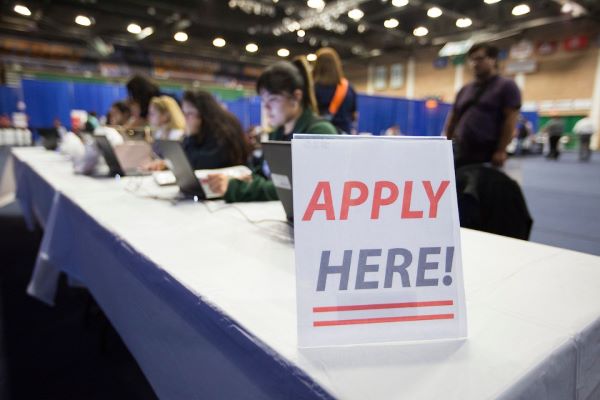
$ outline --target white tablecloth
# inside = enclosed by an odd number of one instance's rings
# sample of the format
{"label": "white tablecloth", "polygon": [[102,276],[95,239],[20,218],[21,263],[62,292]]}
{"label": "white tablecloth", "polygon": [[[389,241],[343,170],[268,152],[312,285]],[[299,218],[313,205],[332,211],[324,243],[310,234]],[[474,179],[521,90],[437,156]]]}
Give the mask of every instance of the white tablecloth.
{"label": "white tablecloth", "polygon": [[84,282],[113,323],[161,399],[211,398],[478,399],[594,399],[600,397],[600,257],[467,230],[462,231],[463,256],[469,337],[464,341],[306,349],[297,348],[293,242],[284,221],[283,210],[278,202],[230,205],[186,202],[175,204],[137,196],[124,190],[120,182],[72,175],[71,167],[56,155],[33,149],[14,149],[18,196],[27,213],[44,220],[45,232],[37,266],[38,283],[43,282],[44,271],[61,270]]}

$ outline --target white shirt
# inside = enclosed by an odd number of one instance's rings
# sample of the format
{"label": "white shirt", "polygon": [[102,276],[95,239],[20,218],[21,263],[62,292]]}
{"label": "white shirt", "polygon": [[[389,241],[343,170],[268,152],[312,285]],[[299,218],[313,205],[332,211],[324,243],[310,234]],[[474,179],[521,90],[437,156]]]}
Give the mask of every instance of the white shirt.
{"label": "white shirt", "polygon": [[169,131],[167,135],[165,135],[163,130],[161,129],[157,129],[154,133],[154,139],[158,140],[159,139],[175,140],[179,140],[183,137],[184,133],[184,131],[180,129],[173,129]]}
{"label": "white shirt", "polygon": [[573,128],[573,132],[578,135],[591,135],[593,134],[595,130],[594,125],[590,117],[585,117],[577,122]]}

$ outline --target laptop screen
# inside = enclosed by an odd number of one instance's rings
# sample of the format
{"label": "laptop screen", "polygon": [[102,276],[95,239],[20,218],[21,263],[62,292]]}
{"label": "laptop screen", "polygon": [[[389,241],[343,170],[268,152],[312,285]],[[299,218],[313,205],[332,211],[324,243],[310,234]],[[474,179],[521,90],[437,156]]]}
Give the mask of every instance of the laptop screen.
{"label": "laptop screen", "polygon": [[267,163],[271,174],[271,178],[275,187],[278,196],[281,201],[289,221],[293,221],[293,203],[292,180],[291,142],[285,141],[269,141],[262,143],[263,150],[265,159]]}
{"label": "laptop screen", "polygon": [[186,195],[195,196],[202,200],[206,199],[206,195],[188,160],[180,142],[167,140],[157,140],[156,144],[174,175],[181,192]]}

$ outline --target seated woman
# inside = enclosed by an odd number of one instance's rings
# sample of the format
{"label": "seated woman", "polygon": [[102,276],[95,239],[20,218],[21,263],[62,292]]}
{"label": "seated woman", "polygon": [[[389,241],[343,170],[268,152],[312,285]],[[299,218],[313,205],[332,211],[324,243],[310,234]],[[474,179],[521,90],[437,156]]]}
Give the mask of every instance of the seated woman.
{"label": "seated woman", "polygon": [[117,101],[111,105],[111,107],[107,115],[107,121],[106,125],[118,126],[122,126],[126,124],[129,120],[131,116],[131,112],[128,104],[124,101]]}
{"label": "seated woman", "polygon": [[171,96],[164,96],[153,97],[150,102],[148,116],[148,120],[153,130],[153,136],[155,140],[161,139],[166,140],[179,140],[184,136],[185,122],[185,118],[178,104]]}
{"label": "seated woman", "polygon": [[125,124],[125,128],[129,129],[142,128],[146,126],[149,106],[151,99],[161,95],[159,87],[148,79],[147,77],[140,75],[135,75],[127,82],[126,86],[128,95],[128,102],[130,109],[130,120]]}
{"label": "seated woman", "polygon": [[[257,80],[257,91],[261,97],[270,124],[276,128],[270,135],[270,140],[281,140],[290,141],[293,133],[336,134],[336,130],[332,124],[315,116],[316,109],[312,84],[306,61],[302,59],[296,59],[293,63],[285,62],[279,62],[266,69]],[[224,175],[216,174],[209,176],[209,184],[213,192],[223,195],[227,202],[278,200],[272,181],[266,179],[254,172],[250,181],[231,179]]]}
{"label": "seated woman", "polygon": [[[185,118],[186,134],[182,143],[184,150],[193,169],[213,169],[246,164],[248,156],[248,150],[241,125],[235,116],[220,105],[210,93],[202,91],[186,91],[183,96],[182,109]],[[146,169],[155,170],[167,169],[164,160],[158,160],[148,165]]]}

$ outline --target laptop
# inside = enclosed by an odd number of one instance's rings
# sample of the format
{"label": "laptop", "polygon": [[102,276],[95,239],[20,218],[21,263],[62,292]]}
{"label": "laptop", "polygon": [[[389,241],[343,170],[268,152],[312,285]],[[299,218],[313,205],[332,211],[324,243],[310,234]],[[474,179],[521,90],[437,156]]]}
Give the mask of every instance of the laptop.
{"label": "laptop", "polygon": [[271,179],[275,187],[278,196],[285,210],[288,221],[293,223],[293,203],[292,180],[292,169],[291,146],[291,142],[285,141],[268,141],[262,143],[263,153],[271,173]]}
{"label": "laptop", "polygon": [[124,170],[121,165],[110,142],[109,141],[106,136],[102,135],[92,136],[95,141],[96,145],[103,156],[109,169],[109,176],[117,176],[115,175],[123,176],[140,176],[151,175],[151,171],[142,171],[138,169],[132,169]]}
{"label": "laptop", "polygon": [[198,178],[196,176],[179,141],[163,140],[157,140],[155,143],[173,174],[182,194],[189,197],[197,197],[197,200],[204,200],[207,198]]}
{"label": "laptop", "polygon": [[45,149],[50,150],[55,150],[57,149],[60,136],[57,128],[38,128],[38,133],[42,139],[42,144]]}

